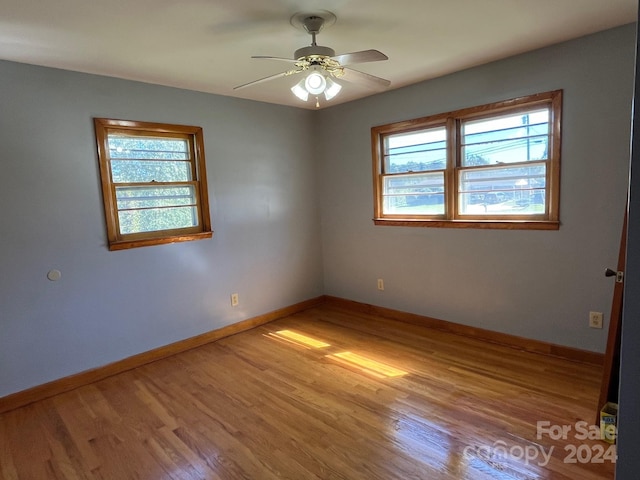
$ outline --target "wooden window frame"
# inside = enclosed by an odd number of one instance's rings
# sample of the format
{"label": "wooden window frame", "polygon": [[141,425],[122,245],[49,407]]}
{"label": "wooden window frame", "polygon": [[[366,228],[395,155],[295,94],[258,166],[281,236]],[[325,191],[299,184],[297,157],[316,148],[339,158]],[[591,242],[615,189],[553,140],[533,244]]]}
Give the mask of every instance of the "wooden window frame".
{"label": "wooden window frame", "polygon": [[[155,245],[198,240],[212,237],[211,223],[208,202],[208,194],[205,161],[203,132],[202,127],[101,118],[94,118],[94,123],[107,232],[109,250],[118,250]],[[190,183],[194,186],[198,216],[198,225],[193,227],[124,234],[120,233],[116,193],[116,185],[113,181],[111,171],[111,159],[109,154],[108,137],[109,133],[126,133],[132,135],[173,139],[177,138],[186,140],[190,147],[190,156],[189,160],[192,172],[192,179]]]}
{"label": "wooden window frame", "polygon": [[[523,229],[554,230],[559,229],[560,170],[562,90],[546,92],[430,116],[373,127],[371,131],[371,140],[373,164],[374,225],[458,228]],[[463,121],[480,119],[514,113],[523,112],[540,105],[548,105],[550,113],[549,153],[546,165],[545,214],[517,215],[474,215],[458,213],[458,189],[460,173],[467,168],[462,166],[460,138],[461,125]],[[445,180],[444,199],[445,211],[444,215],[404,215],[383,213],[384,151],[385,136],[403,133],[408,133],[438,126],[446,126],[447,136],[447,159],[444,174]]]}

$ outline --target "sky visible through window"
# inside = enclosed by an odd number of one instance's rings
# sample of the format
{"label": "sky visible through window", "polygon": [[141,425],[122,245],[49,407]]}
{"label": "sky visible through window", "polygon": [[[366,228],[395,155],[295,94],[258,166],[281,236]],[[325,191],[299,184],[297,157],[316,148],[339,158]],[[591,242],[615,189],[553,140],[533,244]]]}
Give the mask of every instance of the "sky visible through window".
{"label": "sky visible through window", "polygon": [[[546,159],[548,152],[549,124],[549,112],[547,108],[524,113],[464,122],[462,130],[464,151],[463,165],[470,166],[509,163]],[[446,167],[446,128],[440,127],[421,131],[387,136],[385,140],[386,154],[386,173],[395,173],[443,169]]]}

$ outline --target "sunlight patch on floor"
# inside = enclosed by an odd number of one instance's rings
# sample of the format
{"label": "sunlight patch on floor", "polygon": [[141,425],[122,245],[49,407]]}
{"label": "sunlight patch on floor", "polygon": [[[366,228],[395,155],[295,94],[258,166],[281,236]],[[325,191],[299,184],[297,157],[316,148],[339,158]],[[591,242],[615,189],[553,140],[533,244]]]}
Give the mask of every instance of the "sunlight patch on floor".
{"label": "sunlight patch on floor", "polygon": [[356,367],[363,371],[373,375],[379,378],[398,377],[408,374],[409,373],[386,364],[382,363],[352,352],[347,351],[328,355],[326,356],[340,363],[341,363]]}
{"label": "sunlight patch on floor", "polygon": [[308,348],[325,348],[331,346],[330,344],[302,334],[289,330],[281,330],[269,333],[265,336],[284,341]]}

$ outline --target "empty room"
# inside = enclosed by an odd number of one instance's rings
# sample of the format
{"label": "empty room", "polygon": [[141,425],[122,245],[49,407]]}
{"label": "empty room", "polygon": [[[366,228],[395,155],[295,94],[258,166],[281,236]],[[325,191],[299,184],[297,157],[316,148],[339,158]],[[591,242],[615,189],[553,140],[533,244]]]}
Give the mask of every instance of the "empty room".
{"label": "empty room", "polygon": [[634,118],[638,4],[633,0],[488,1],[210,1],[48,2],[0,0],[0,48],[0,479],[19,479],[636,479],[638,470],[640,366],[640,294],[640,193],[633,167],[640,161],[640,138]]}

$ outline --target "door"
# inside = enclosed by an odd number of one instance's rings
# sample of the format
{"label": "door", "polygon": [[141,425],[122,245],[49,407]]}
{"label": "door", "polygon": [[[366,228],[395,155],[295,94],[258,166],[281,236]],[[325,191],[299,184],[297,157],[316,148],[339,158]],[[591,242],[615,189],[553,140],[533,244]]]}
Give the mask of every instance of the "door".
{"label": "door", "polygon": [[599,412],[603,405],[609,401],[618,403],[619,372],[620,364],[621,327],[622,319],[623,296],[624,286],[624,271],[626,260],[627,214],[625,210],[617,268],[615,271],[608,268],[605,273],[606,276],[615,277],[615,282],[611,312],[607,344],[605,355],[602,380],[598,406],[598,411],[596,424],[599,424]]}

